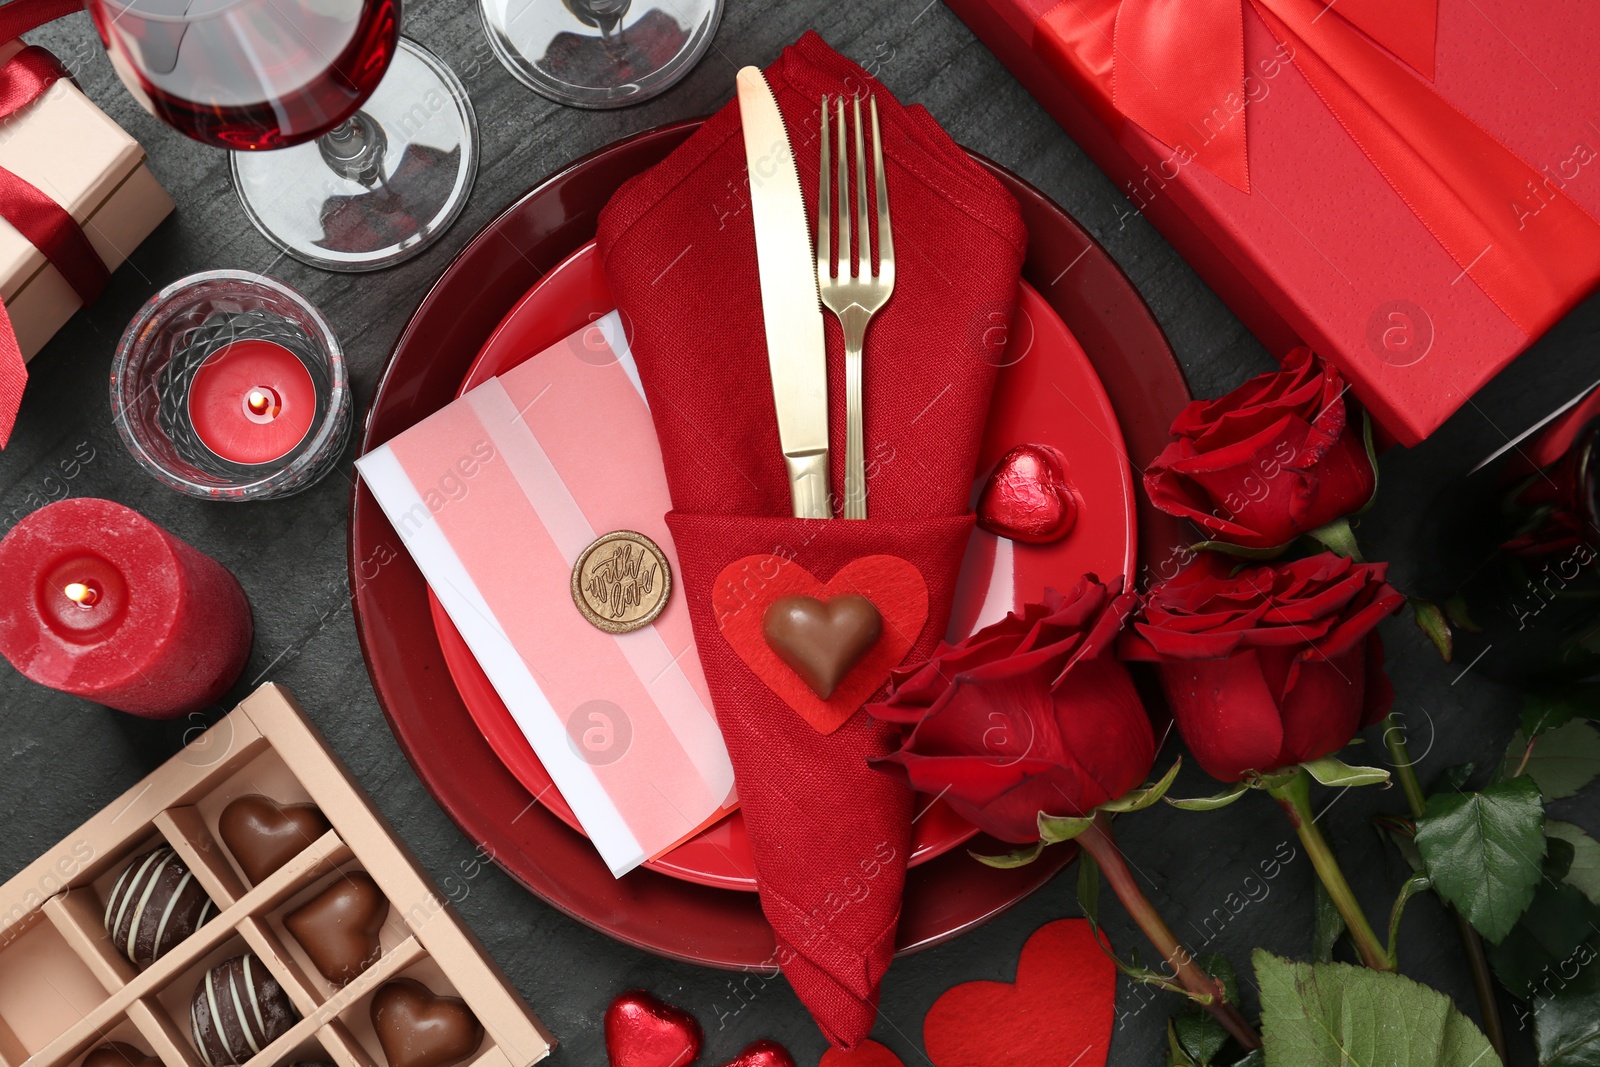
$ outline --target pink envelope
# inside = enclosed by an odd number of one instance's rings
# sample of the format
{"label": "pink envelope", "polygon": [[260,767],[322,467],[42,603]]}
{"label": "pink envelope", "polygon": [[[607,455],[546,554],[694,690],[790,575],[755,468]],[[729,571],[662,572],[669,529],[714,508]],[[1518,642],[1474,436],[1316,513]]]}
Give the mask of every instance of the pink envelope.
{"label": "pink envelope", "polygon": [[734,806],[733,775],[702,673],[681,591],[674,590],[663,613],[652,624],[626,634],[610,635],[589,624],[572,602],[570,573],[581,552],[598,537],[621,528],[641,532],[659,544],[676,574],[676,552],[663,517],[671,506],[655,431],[615,312],[598,323],[609,345],[601,351],[577,334],[481,386],[357,461],[358,469],[568,804],[616,876],[668,850]]}

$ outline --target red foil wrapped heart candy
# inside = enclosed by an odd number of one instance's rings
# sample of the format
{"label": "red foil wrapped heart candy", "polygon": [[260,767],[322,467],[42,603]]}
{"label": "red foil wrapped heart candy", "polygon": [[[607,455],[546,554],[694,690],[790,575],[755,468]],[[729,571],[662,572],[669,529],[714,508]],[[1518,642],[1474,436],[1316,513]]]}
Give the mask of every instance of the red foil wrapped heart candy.
{"label": "red foil wrapped heart candy", "polygon": [[700,1053],[703,1037],[700,1025],[689,1013],[664,1003],[644,990],[630,990],[617,996],[608,1008],[604,1018],[605,1045],[611,1067],[684,1067],[694,1061]]}
{"label": "red foil wrapped heart candy", "polygon": [[996,535],[1028,544],[1044,544],[1060,540],[1071,531],[1076,521],[1078,508],[1076,498],[1066,478],[1064,457],[1053,447],[1041,444],[1023,444],[1012,449],[1003,456],[990,476],[979,499],[977,510],[978,525]]}
{"label": "red foil wrapped heart candy", "polygon": [[774,1041],[763,1039],[749,1045],[723,1067],[796,1067],[796,1062],[788,1051],[781,1045]]}

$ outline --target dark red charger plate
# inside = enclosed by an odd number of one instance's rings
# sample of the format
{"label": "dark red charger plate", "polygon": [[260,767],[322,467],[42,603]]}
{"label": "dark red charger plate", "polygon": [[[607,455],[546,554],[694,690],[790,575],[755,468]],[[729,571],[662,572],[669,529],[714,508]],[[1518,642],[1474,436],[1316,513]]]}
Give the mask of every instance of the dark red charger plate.
{"label": "dark red charger plate", "polygon": [[[582,922],[638,948],[695,963],[736,969],[769,966],[775,945],[755,895],[698,885],[642,869],[614,880],[588,841],[535,800],[496,756],[476,727],[451,680],[432,623],[424,580],[368,490],[358,481],[352,495],[349,562],[357,632],[380,705],[403,751],[440,807],[505,871],[539,897]],[[663,158],[698,126],[693,120],[641,133],[575,161],[520,198],[480,232],[447,268],[414,313],[391,354],[365,422],[361,452],[374,448],[448,403],[483,344],[505,315],[539,278],[594,235],[599,212],[622,182]],[[1134,288],[1102,248],[1042,193],[986,158],[974,156],[1017,196],[1031,238],[1024,274],[1065,321],[1092,360],[1117,413],[1133,465],[1139,471],[1166,443],[1171,418],[1190,396],[1169,345]],[[1071,858],[1069,849],[1053,849],[1031,866],[1003,871],[982,867],[959,849],[909,872],[899,937],[902,954],[939,944],[991,918],[1044,884]],[[1183,539],[1177,524],[1141,499],[1138,522],[1141,558],[1161,558]],[[980,836],[971,847],[999,852],[1009,847]]]}

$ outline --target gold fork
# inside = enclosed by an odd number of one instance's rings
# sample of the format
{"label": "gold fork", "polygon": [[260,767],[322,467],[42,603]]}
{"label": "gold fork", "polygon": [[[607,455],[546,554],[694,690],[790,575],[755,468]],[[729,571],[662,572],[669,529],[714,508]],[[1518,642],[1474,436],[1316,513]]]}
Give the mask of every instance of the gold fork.
{"label": "gold fork", "polygon": [[859,95],[853,98],[857,220],[857,252],[855,273],[851,272],[850,166],[846,149],[846,104],[842,95],[837,98],[837,207],[838,257],[833,254],[834,204],[830,189],[830,156],[827,95],[822,97],[821,174],[819,185],[819,216],[816,255],[819,290],[823,304],[838,315],[844,333],[847,406],[844,519],[867,518],[863,410],[863,346],[870,318],[888,302],[895,285],[894,257],[882,144],[875,98],[869,97],[877,220],[877,274],[873,272],[865,151]]}

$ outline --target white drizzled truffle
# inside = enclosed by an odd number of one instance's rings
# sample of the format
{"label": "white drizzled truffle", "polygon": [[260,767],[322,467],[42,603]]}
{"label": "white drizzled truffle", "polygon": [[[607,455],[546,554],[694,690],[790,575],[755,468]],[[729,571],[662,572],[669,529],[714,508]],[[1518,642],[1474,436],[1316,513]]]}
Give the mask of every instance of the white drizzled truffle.
{"label": "white drizzled truffle", "polygon": [[163,846],[137,857],[124,869],[107,896],[104,923],[114,943],[135,965],[146,966],[189,936],[216,913],[216,907],[171,847]]}
{"label": "white drizzled truffle", "polygon": [[210,970],[196,989],[191,1003],[191,1026],[194,1043],[207,1067],[232,1067],[246,1062],[293,1026],[300,1019],[281,986],[253,953],[228,959]]}

